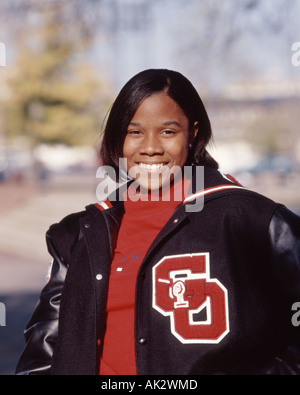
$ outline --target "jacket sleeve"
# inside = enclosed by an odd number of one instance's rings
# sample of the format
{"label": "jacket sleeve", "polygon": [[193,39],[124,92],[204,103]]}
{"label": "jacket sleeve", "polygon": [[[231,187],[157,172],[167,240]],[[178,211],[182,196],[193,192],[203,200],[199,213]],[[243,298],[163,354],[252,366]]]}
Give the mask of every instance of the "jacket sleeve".
{"label": "jacket sleeve", "polygon": [[281,346],[281,353],[275,357],[275,363],[273,367],[273,374],[294,375],[300,375],[300,317],[298,317],[298,321],[292,318],[294,314],[293,307],[300,302],[300,218],[284,206],[280,206],[275,212],[271,221],[269,230],[269,234],[271,249],[271,270],[275,281],[274,296],[274,301],[278,306],[279,313],[277,319],[278,327],[273,329],[279,334]]}
{"label": "jacket sleeve", "polygon": [[61,296],[67,270],[67,266],[64,261],[57,252],[48,233],[46,237],[49,252],[53,259],[49,278],[47,283],[41,293],[33,314],[24,331],[26,344],[22,354],[18,362],[16,369],[16,374],[21,375],[45,375],[50,374],[52,356],[58,333],[58,320]]}

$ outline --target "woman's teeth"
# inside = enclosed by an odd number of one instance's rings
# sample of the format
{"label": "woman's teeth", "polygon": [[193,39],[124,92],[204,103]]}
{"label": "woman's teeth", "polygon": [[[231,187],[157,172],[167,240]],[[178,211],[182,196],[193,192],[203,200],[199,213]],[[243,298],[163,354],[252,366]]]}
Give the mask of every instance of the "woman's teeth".
{"label": "woman's teeth", "polygon": [[145,169],[147,170],[151,170],[153,171],[158,170],[164,166],[164,164],[163,163],[153,164],[139,163],[139,165],[140,167]]}

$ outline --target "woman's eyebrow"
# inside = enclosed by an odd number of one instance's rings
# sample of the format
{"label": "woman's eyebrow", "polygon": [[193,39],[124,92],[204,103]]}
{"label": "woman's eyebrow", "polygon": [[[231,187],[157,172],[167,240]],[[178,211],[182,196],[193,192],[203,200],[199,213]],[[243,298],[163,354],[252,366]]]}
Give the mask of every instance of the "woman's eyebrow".
{"label": "woman's eyebrow", "polygon": [[[161,124],[164,126],[170,126],[175,125],[180,127],[181,126],[179,122],[175,121],[166,121]],[[141,126],[141,123],[139,122],[130,122],[129,125],[132,126]]]}
{"label": "woman's eyebrow", "polygon": [[180,127],[181,126],[179,122],[175,121],[167,121],[162,124],[165,126],[170,126],[175,125]]}

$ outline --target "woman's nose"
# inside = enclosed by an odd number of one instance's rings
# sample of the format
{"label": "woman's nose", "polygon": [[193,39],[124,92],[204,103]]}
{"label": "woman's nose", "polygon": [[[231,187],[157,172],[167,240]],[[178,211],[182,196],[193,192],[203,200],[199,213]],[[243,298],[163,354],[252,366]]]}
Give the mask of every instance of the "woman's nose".
{"label": "woman's nose", "polygon": [[160,140],[158,136],[153,133],[148,133],[150,134],[145,135],[142,142],[140,149],[140,154],[148,155],[151,156],[158,155],[162,155],[164,151],[163,147]]}

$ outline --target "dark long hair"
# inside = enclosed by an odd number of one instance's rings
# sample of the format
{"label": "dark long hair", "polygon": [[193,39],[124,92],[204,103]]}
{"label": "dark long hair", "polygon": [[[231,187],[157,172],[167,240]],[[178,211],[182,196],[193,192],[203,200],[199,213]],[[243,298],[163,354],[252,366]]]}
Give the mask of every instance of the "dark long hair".
{"label": "dark long hair", "polygon": [[128,126],[138,107],[144,99],[152,95],[163,91],[179,105],[185,114],[189,121],[190,131],[192,131],[193,126],[197,121],[199,130],[190,150],[186,165],[196,164],[209,166],[218,169],[218,164],[210,155],[207,151],[206,147],[212,138],[212,133],[210,121],[202,101],[198,93],[189,80],[180,73],[175,71],[164,69],[151,69],[140,72],[127,82],[121,90],[113,104],[108,117],[103,136],[99,152],[102,164],[113,167],[118,172],[119,160],[123,153],[123,146],[127,131]]}

